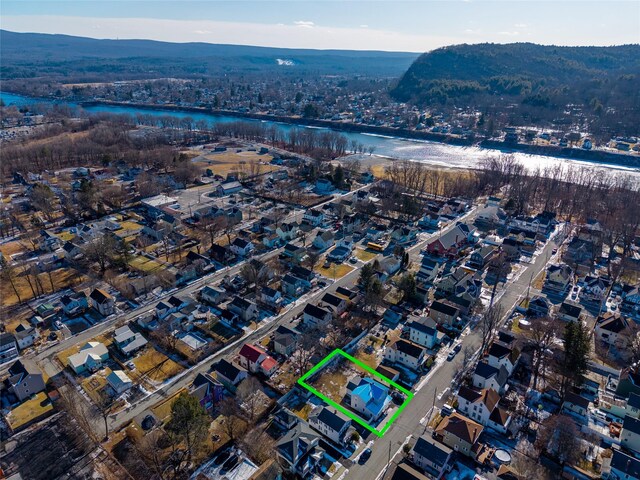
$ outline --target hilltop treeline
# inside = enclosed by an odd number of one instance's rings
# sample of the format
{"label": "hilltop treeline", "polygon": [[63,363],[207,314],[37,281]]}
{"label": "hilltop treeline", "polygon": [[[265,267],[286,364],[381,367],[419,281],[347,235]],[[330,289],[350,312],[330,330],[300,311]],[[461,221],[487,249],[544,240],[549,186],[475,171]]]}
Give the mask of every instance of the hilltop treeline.
{"label": "hilltop treeline", "polygon": [[460,45],[441,48],[421,55],[401,78],[390,94],[397,100],[413,102],[425,106],[473,107],[488,114],[506,113],[511,124],[569,124],[570,117],[582,116],[585,127],[592,131],[609,130],[623,134],[636,134],[640,120],[640,44],[610,47],[566,47],[546,46],[527,43]]}

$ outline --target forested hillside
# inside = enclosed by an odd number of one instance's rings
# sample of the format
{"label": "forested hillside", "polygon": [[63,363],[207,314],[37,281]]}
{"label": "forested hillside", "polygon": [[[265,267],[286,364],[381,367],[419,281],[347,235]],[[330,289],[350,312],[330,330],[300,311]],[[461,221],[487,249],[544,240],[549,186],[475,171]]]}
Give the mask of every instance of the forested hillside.
{"label": "forested hillside", "polygon": [[535,122],[535,117],[552,119],[568,105],[578,105],[586,116],[601,117],[614,112],[622,123],[637,125],[640,121],[640,44],[609,47],[566,47],[546,46],[528,43],[460,45],[441,48],[421,55],[401,78],[390,94],[399,101],[410,101],[420,105],[461,106],[473,106],[482,109],[510,107],[517,116],[529,117]]}

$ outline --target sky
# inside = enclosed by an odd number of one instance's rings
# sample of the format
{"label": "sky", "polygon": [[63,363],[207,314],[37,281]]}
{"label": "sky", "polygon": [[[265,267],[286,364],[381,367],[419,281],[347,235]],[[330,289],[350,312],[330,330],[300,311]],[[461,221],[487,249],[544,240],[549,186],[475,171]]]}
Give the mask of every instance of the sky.
{"label": "sky", "polygon": [[0,5],[0,28],[18,32],[56,33],[99,38],[139,38],[177,42],[202,42],[298,48],[376,50],[422,52],[450,44],[492,42],[498,43],[525,42],[560,45],[614,45],[640,42],[640,1],[520,0],[499,1],[481,0],[348,1],[330,0],[263,1],[121,0],[112,1],[90,0],[1,0]]}

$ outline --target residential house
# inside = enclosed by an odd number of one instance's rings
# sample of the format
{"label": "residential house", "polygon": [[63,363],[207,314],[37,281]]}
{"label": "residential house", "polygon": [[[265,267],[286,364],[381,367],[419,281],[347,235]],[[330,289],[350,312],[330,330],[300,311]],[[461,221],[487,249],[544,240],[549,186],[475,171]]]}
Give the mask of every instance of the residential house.
{"label": "residential house", "polygon": [[368,420],[373,422],[379,419],[384,413],[390,404],[392,400],[389,394],[389,388],[374,380],[369,378],[363,378],[356,388],[352,390],[350,398],[350,406]]}
{"label": "residential house", "polygon": [[314,191],[320,195],[325,195],[331,193],[334,189],[334,185],[328,178],[324,178],[317,179]]}
{"label": "residential house", "polygon": [[235,256],[229,248],[216,244],[212,244],[209,251],[209,254],[212,259],[219,264],[224,265],[228,265],[234,260]]}
{"label": "residential house", "polygon": [[414,371],[418,372],[428,356],[425,348],[417,343],[403,339],[400,339],[386,346],[384,353],[384,359],[390,363],[402,365]]}
{"label": "residential house", "polygon": [[324,451],[318,446],[319,435],[312,430],[305,422],[298,422],[287,434],[278,441],[276,447],[276,452],[281,464],[286,471],[304,478],[311,474],[315,470],[316,466],[322,459],[324,455]]}
{"label": "residential house", "polygon": [[250,301],[236,295],[231,302],[227,306],[228,310],[238,315],[241,320],[245,322],[250,322],[257,319],[259,311],[257,306],[254,302]]}
{"label": "residential house", "polygon": [[229,391],[233,392],[242,380],[248,377],[248,372],[244,368],[240,367],[235,364],[230,362],[225,359],[221,359],[218,363],[214,365],[212,371],[215,375],[215,378],[223,384]]}
{"label": "residential house", "polygon": [[261,301],[265,304],[275,309],[279,309],[283,301],[282,295],[280,291],[273,289],[269,287],[263,287],[261,290]]}
{"label": "residential house", "polygon": [[113,297],[108,293],[101,289],[95,288],[91,293],[89,297],[89,305],[96,310],[103,316],[106,317],[115,313],[115,301]]}
{"label": "residential house", "polygon": [[328,230],[319,231],[313,241],[313,246],[321,252],[325,251],[334,245],[334,241],[335,237],[332,231]]}
{"label": "residential house", "polygon": [[313,327],[325,325],[329,323],[333,317],[333,315],[331,311],[317,306],[312,304],[307,304],[304,309],[303,314],[303,324]]}
{"label": "residential house", "polygon": [[430,317],[421,317],[408,323],[406,327],[409,332],[409,340],[429,349],[433,349],[440,341],[440,337],[438,334],[436,322]]}
{"label": "residential house", "polygon": [[211,413],[214,407],[223,397],[224,388],[223,384],[208,373],[198,373],[198,374],[192,383],[189,387],[189,395],[195,398],[199,402],[200,406]]}
{"label": "residential house", "polygon": [[237,181],[230,181],[219,184],[216,188],[216,194],[219,196],[225,196],[233,194],[239,192],[243,188],[241,184]]}
{"label": "residential house", "polygon": [[76,374],[80,374],[86,372],[86,371],[93,372],[101,368],[103,364],[109,357],[108,351],[105,345],[99,342],[89,342],[82,346],[79,352],[68,357],[67,364]]}
{"label": "residential house", "polygon": [[320,226],[324,223],[325,219],[325,214],[318,210],[311,209],[306,211],[303,215],[303,221],[304,221],[312,226],[316,227]]}
{"label": "residential house", "polygon": [[286,357],[291,356],[296,349],[299,336],[299,332],[297,330],[289,328],[281,324],[274,333],[273,338],[273,348],[275,352]]}
{"label": "residential house", "polygon": [[511,417],[506,410],[502,409],[498,404],[500,400],[500,396],[497,391],[489,388],[477,390],[462,386],[458,393],[458,405],[457,410],[473,420],[486,427],[490,428],[505,434],[511,422]]}
{"label": "residential house", "polygon": [[297,236],[299,231],[299,227],[298,223],[294,222],[286,222],[282,223],[277,227],[275,232],[280,240],[287,242],[294,240]]}
{"label": "residential house", "polygon": [[455,323],[459,316],[459,309],[447,303],[439,301],[435,301],[430,305],[429,316],[432,318],[439,324],[451,326]]}
{"label": "residential house", "polygon": [[27,325],[19,324],[16,328],[14,335],[19,350],[23,350],[33,345],[40,336],[38,331],[36,327],[31,326]]}
{"label": "residential house", "polygon": [[526,313],[529,316],[535,318],[541,318],[549,316],[551,309],[551,304],[547,298],[543,296],[535,295],[530,301]]}
{"label": "residential house", "polygon": [[325,293],[324,295],[318,304],[319,307],[332,311],[334,316],[338,316],[342,314],[346,310],[347,306],[347,301],[343,298],[338,296],[331,293]]}
{"label": "residential house", "polygon": [[565,301],[560,306],[558,309],[557,318],[566,322],[570,322],[572,321],[576,322],[580,321],[582,314],[583,309],[579,306]]}
{"label": "residential house", "polygon": [[621,346],[623,337],[625,337],[629,327],[629,321],[618,314],[610,312],[607,312],[597,318],[594,331],[596,339],[601,342],[610,346]]}
{"label": "residential house", "polygon": [[253,373],[261,373],[269,377],[274,374],[278,367],[277,361],[270,356],[262,349],[254,345],[244,344],[239,353],[239,362],[242,367]]}
{"label": "residential house", "polygon": [[88,302],[86,294],[83,292],[73,292],[73,293],[62,296],[60,300],[62,307],[63,312],[68,316],[71,317],[78,315],[82,313],[89,308]]}
{"label": "residential house", "polygon": [[454,257],[458,255],[462,249],[464,247],[469,244],[468,234],[459,226],[463,224],[458,224],[431,242],[427,246],[427,251],[433,255]]}
{"label": "residential house", "polygon": [[130,389],[133,385],[132,380],[128,377],[124,371],[120,370],[113,370],[106,378],[107,384],[111,387],[116,394],[119,395]]}
{"label": "residential house", "polygon": [[472,382],[474,387],[481,389],[488,389],[490,388],[502,394],[506,391],[507,382],[509,377],[509,373],[504,366],[497,368],[484,361],[478,363],[474,372]]}
{"label": "residential house", "polygon": [[437,277],[441,272],[443,268],[443,264],[425,256],[422,259],[420,268],[417,274],[417,280],[426,283],[431,284],[435,281]]}
{"label": "residential house", "polygon": [[611,280],[607,277],[600,277],[586,276],[583,281],[584,285],[580,292],[580,299],[585,302],[599,303],[605,300],[611,286]]}
{"label": "residential house", "polygon": [[617,386],[615,391],[616,395],[627,398],[632,393],[640,394],[640,367],[634,366],[626,367],[621,370],[618,379]]}
{"label": "residential house", "polygon": [[280,245],[281,241],[277,234],[273,233],[271,234],[265,234],[262,238],[263,245],[268,248],[271,249],[277,248]]}
{"label": "residential house", "polygon": [[429,480],[429,478],[411,466],[407,463],[398,463],[389,480]]}
{"label": "residential house", "polygon": [[147,343],[147,341],[141,333],[134,333],[127,324],[126,325],[115,330],[114,335],[114,342],[116,346],[122,353],[124,355],[128,357],[145,347]]}
{"label": "residential house", "polygon": [[414,228],[406,226],[402,226],[397,228],[392,232],[391,237],[396,243],[401,245],[410,243],[415,241],[417,237],[417,230]]}
{"label": "residential house", "polygon": [[315,274],[313,271],[298,265],[293,265],[290,270],[290,273],[298,278],[302,279],[305,282],[304,285],[305,288],[311,288],[311,281],[315,278]]}
{"label": "residential house", "polygon": [[472,420],[457,413],[453,414],[444,418],[434,432],[436,439],[463,455],[475,458],[475,453],[474,448],[483,430],[483,426]]}
{"label": "residential house", "polygon": [[443,276],[437,287],[437,291],[445,296],[466,296],[471,299],[477,299],[480,295],[482,287],[482,280],[478,272],[472,271],[464,267],[460,267],[447,275]]}
{"label": "residential house", "polygon": [[400,376],[400,371],[388,366],[380,364],[376,369],[376,372],[380,374],[387,379],[396,383]]}
{"label": "residential house", "polygon": [[640,454],[640,419],[627,415],[626,415],[623,421],[622,429],[620,435],[620,445],[630,451]]}
{"label": "residential house", "polygon": [[418,438],[411,451],[413,463],[428,473],[433,478],[437,480],[441,479],[451,468],[453,450],[442,443],[428,436],[423,435]]}
{"label": "residential house", "polygon": [[8,370],[8,377],[5,381],[5,385],[9,392],[13,393],[20,403],[35,394],[45,390],[46,385],[44,379],[43,373],[33,361],[29,359],[21,359],[13,363]]}
{"label": "residential house", "polygon": [[508,347],[503,344],[498,342],[493,342],[489,349],[487,360],[489,365],[497,369],[504,367],[510,376],[513,372],[519,359],[520,353],[516,347]]}
{"label": "residential house", "polygon": [[477,216],[475,221],[476,225],[490,228],[494,228],[505,225],[507,219],[507,215],[504,210],[497,205],[489,205],[484,208],[478,212]]}
{"label": "residential house", "polygon": [[597,243],[589,240],[585,240],[575,237],[570,242],[562,258],[564,262],[578,270],[578,273],[588,273],[591,269],[592,266],[601,254],[601,246],[599,247]]}
{"label": "residential house", "polygon": [[630,393],[625,408],[626,414],[634,417],[640,419],[640,395],[635,393]]}
{"label": "residential house", "polygon": [[561,409],[564,412],[571,413],[583,418],[587,416],[590,401],[586,398],[576,393],[570,391],[565,394],[565,397]]}
{"label": "residential house", "polygon": [[301,279],[290,274],[285,274],[281,282],[281,288],[284,294],[296,298],[303,294],[305,290],[305,282]]}
{"label": "residential house", "polygon": [[380,271],[385,277],[390,277],[396,274],[401,269],[402,265],[402,258],[394,255],[390,255],[392,256],[385,257],[379,261]]}
{"label": "residential house", "polygon": [[310,414],[308,420],[310,426],[322,434],[336,444],[342,446],[346,443],[346,435],[351,425],[351,419],[333,407],[321,406],[317,406]]}
{"label": "residential house", "polygon": [[523,242],[519,240],[512,238],[504,238],[500,248],[504,255],[506,259],[510,261],[514,261],[520,258],[522,252]]}
{"label": "residential house", "polygon": [[251,241],[248,241],[237,236],[233,241],[230,246],[230,250],[235,254],[241,257],[247,257],[252,254],[255,249],[255,247]]}
{"label": "residential house", "polygon": [[292,262],[301,263],[307,254],[305,247],[295,245],[291,243],[287,243],[284,247],[283,253],[286,257],[290,258]]}
{"label": "residential house", "polygon": [[18,348],[16,340],[13,334],[9,333],[0,333],[0,364],[13,360],[19,356]]}
{"label": "residential house", "polygon": [[571,287],[574,275],[572,268],[568,265],[563,263],[564,264],[550,265],[547,269],[543,289],[556,294],[564,294]]}
{"label": "residential house", "polygon": [[632,286],[626,284],[622,286],[620,310],[622,314],[626,315],[633,318],[637,321],[640,321],[640,285]]}
{"label": "residential house", "polygon": [[636,458],[632,455],[619,449],[614,449],[610,464],[610,472],[608,476],[608,480],[636,480],[640,478],[640,459]]}
{"label": "residential house", "polygon": [[216,306],[225,301],[228,297],[227,291],[223,287],[217,286],[212,287],[210,286],[206,286],[201,289],[199,294],[201,300],[211,305]]}
{"label": "residential house", "polygon": [[485,268],[491,261],[496,255],[498,250],[495,246],[491,245],[486,245],[476,250],[471,254],[469,264],[473,267],[481,270]]}

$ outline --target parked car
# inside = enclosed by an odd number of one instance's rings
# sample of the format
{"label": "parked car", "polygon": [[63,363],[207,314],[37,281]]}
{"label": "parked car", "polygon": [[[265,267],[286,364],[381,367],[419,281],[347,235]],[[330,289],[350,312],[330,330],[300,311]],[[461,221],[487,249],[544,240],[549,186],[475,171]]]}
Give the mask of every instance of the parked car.
{"label": "parked car", "polygon": [[349,263],[354,264],[356,264],[358,260],[356,257],[352,257],[349,259]]}
{"label": "parked car", "polygon": [[366,448],[362,453],[359,458],[358,461],[358,463],[362,465],[363,464],[367,462],[371,455],[372,451],[370,448]]}
{"label": "parked car", "polygon": [[444,404],[441,409],[441,413],[443,416],[447,416],[452,414],[456,411],[455,410],[452,406],[448,404]]}
{"label": "parked car", "polygon": [[461,345],[459,342],[458,344],[454,346],[454,347],[449,353],[447,357],[447,358],[449,361],[453,360],[453,359],[461,349]]}

